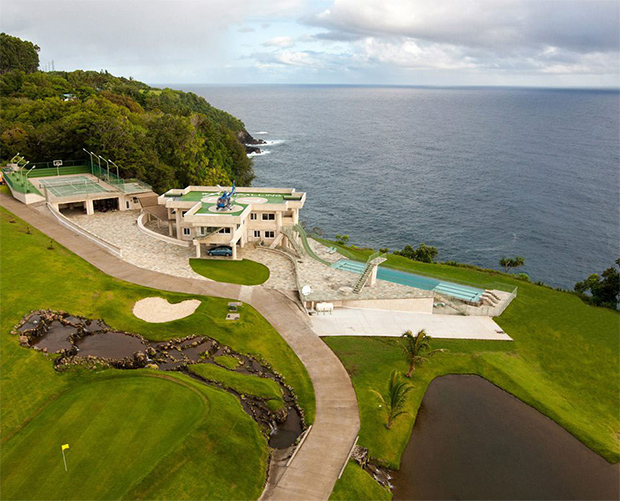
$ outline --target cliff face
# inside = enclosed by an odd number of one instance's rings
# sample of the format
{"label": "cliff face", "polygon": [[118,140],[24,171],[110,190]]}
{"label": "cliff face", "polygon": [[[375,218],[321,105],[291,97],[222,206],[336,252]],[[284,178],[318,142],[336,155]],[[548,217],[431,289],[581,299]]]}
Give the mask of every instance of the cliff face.
{"label": "cliff face", "polygon": [[257,145],[267,144],[264,140],[255,138],[248,133],[245,129],[237,132],[237,138],[241,144],[245,146],[246,153],[248,154],[252,153],[259,154],[261,153],[261,148]]}

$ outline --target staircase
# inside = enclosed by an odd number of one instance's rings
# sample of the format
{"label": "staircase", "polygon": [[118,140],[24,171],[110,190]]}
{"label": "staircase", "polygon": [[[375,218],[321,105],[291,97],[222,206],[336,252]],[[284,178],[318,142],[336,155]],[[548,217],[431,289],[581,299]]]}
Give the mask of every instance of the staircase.
{"label": "staircase", "polygon": [[364,269],[353,289],[353,293],[358,294],[362,291],[372,273],[374,268],[386,260],[385,255],[379,252],[376,252],[369,257],[367,261]]}
{"label": "staircase", "polygon": [[482,302],[487,305],[492,306],[496,306],[501,302],[501,298],[498,297],[493,291],[489,290],[486,290],[482,293],[481,298]]}

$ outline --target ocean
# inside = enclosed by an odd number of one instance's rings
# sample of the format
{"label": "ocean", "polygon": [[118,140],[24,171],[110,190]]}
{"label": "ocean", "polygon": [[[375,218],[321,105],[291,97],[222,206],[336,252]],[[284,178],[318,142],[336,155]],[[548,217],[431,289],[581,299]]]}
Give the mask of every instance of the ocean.
{"label": "ocean", "polygon": [[522,269],[532,280],[572,289],[574,283],[609,267],[620,255],[620,92],[613,90],[575,90],[503,88],[428,88],[406,87],[248,85],[244,86],[176,85],[172,87],[197,93],[214,105],[242,119],[251,134],[268,142],[262,155],[254,157],[255,186],[294,187],[309,194],[301,216],[308,228],[319,227],[329,236],[348,234],[354,245],[397,249],[422,242],[439,248],[439,261],[454,260],[497,269],[500,257],[523,256],[526,264]]}

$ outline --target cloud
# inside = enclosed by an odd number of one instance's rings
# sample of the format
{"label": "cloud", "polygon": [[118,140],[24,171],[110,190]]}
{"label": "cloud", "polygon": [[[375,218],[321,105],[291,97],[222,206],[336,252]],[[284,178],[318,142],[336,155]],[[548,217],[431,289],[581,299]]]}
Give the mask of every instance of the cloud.
{"label": "cloud", "polygon": [[290,36],[278,36],[280,37],[275,37],[262,44],[267,47],[290,48],[296,44]]}
{"label": "cloud", "polygon": [[444,0],[438,1],[416,0],[387,2],[378,0],[334,0],[333,5],[311,18],[304,18],[305,22],[329,30],[323,36],[332,38],[344,34],[360,37],[402,37],[469,47],[482,47],[509,50],[513,47],[552,45],[584,52],[618,50],[620,10],[620,4],[613,0],[572,0],[568,1],[546,0],[529,1],[511,0]]}

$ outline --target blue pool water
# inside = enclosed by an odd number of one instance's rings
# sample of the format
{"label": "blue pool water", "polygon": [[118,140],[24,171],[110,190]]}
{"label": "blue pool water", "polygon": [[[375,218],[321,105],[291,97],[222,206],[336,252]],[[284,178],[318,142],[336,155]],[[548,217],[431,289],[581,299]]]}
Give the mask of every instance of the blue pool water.
{"label": "blue pool water", "polygon": [[[381,267],[379,267],[377,273],[377,278],[391,282],[407,286],[425,290],[429,290],[467,301],[476,302],[479,300],[483,290],[476,288],[438,280],[433,278],[395,270]],[[332,265],[334,268],[361,274],[365,267],[365,263],[344,259],[342,259]]]}

